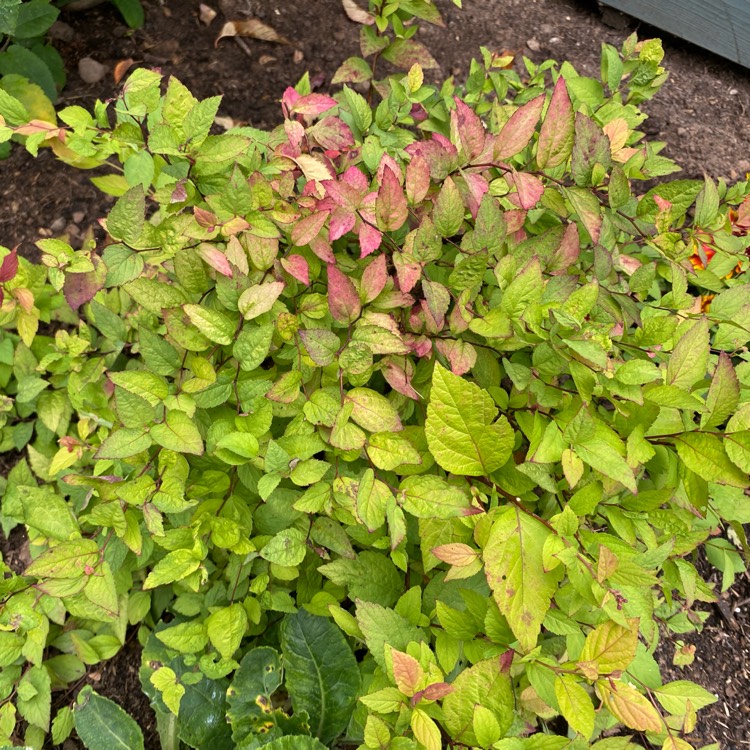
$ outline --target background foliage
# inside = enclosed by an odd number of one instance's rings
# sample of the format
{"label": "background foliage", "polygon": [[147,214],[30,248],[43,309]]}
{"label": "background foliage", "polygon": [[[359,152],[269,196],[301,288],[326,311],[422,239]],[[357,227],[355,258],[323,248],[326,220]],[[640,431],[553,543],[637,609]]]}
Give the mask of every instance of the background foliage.
{"label": "background foliage", "polygon": [[[307,77],[283,94],[284,125],[269,133],[244,127],[213,134],[219,98],[197,101],[181,83],[144,69],[133,73],[116,102],[62,109],[58,125],[31,117],[22,100],[7,94],[0,101],[6,134],[21,135],[32,152],[46,145],[75,166],[122,165],[94,182],[118,199],[105,221],[108,245],[74,250],[61,239],[41,240],[42,266],[2,250],[0,449],[20,454],[2,489],[2,527],[27,526],[33,560],[21,576],[5,566],[0,617],[1,741],[62,742],[74,728],[88,748],[144,746],[140,729],[121,709],[87,688],[52,716],[51,693],[79,683],[90,666],[117,653],[134,625],[144,647],[140,681],[157,714],[163,748],[314,748],[319,747],[622,750],[632,729],[666,750],[685,750],[699,710],[715,697],[685,680],[663,684],[653,654],[661,636],[699,628],[704,615],[691,605],[714,597],[692,562],[701,544],[729,584],[743,561],[720,529],[732,527],[744,549],[749,461],[747,259],[750,186],[676,179],[638,195],[632,185],[676,171],[659,144],[642,141],[640,104],[665,81],[660,42],[628,39],[620,52],[604,45],[601,81],[580,76],[569,64],[526,64],[523,78],[486,49],[464,85],[425,82],[430,55],[412,36],[410,17],[436,21],[431,3],[400,0],[373,4],[362,30],[362,60],[348,59],[336,75],[343,88],[332,96],[311,91]],[[373,79],[379,58],[407,71]]]}

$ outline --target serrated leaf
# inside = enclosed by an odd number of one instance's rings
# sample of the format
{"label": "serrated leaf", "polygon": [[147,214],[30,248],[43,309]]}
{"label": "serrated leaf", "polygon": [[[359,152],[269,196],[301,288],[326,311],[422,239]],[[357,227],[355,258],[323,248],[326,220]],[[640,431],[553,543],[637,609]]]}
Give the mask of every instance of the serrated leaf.
{"label": "serrated leaf", "polygon": [[747,474],[737,468],[728,456],[724,446],[733,446],[729,449],[735,452],[737,441],[732,442],[731,435],[727,436],[725,444],[717,435],[709,433],[689,432],[675,438],[675,444],[678,455],[688,468],[707,481],[743,488],[749,485]]}
{"label": "serrated leaf", "polygon": [[405,194],[397,176],[388,164],[383,168],[383,173],[376,197],[375,210],[378,228],[384,231],[396,231],[404,224],[408,216],[408,208]]}
{"label": "serrated leaf", "polygon": [[147,449],[152,443],[151,437],[143,430],[128,428],[121,428],[104,440],[94,456],[98,459],[118,459],[127,458],[135,455]]}
{"label": "serrated leaf", "polygon": [[406,478],[400,485],[401,494],[404,510],[411,515],[420,518],[433,518],[446,519],[476,514],[479,510],[472,506],[470,497],[465,489],[449,484],[443,479],[437,476],[425,475]]}
{"label": "serrated leaf", "polygon": [[356,615],[357,622],[364,636],[368,649],[379,666],[385,670],[385,648],[394,648],[400,651],[405,651],[409,643],[418,643],[427,640],[422,630],[413,625],[406,619],[391,609],[386,608],[372,602],[357,602]]}
{"label": "serrated leaf", "polygon": [[574,125],[574,113],[564,77],[559,76],[552,94],[549,106],[541,127],[538,140],[536,159],[540,169],[551,169],[565,163],[571,154],[573,147]]}
{"label": "serrated leaf", "polygon": [[709,339],[708,322],[706,318],[701,318],[684,334],[680,338],[673,350],[667,364],[666,377],[667,384],[689,391],[695,383],[701,380],[705,377],[708,365],[709,353]]}
{"label": "serrated leaf", "polygon": [[653,690],[655,696],[664,709],[671,714],[678,716],[682,716],[688,713],[702,709],[717,702],[717,697],[706,689],[692,682],[685,680],[677,680],[666,684]]}
{"label": "serrated leaf", "polygon": [[710,429],[720,425],[735,413],[740,400],[740,387],[738,379],[730,358],[723,350],[719,355],[719,359],[713,375],[706,399],[706,411],[701,418],[701,429]]}
{"label": "serrated leaf", "polygon": [[224,659],[231,659],[239,647],[248,625],[247,613],[242,604],[236,603],[217,610],[206,619],[205,628],[209,640]]}
{"label": "serrated leaf", "polygon": [[225,346],[233,342],[236,326],[228,316],[218,311],[210,309],[200,305],[188,304],[182,307],[195,327],[212,342]]}
{"label": "serrated leaf", "polygon": [[617,680],[611,679],[607,681],[600,681],[596,683],[604,705],[613,715],[627,727],[640,731],[661,732],[664,724],[658,712],[649,700],[628,684]]}
{"label": "serrated leaf", "polygon": [[432,219],[437,230],[441,236],[446,238],[456,235],[459,231],[463,223],[465,210],[462,197],[455,183],[451,177],[446,177],[436,199]]}
{"label": "serrated leaf", "polygon": [[635,657],[638,640],[637,622],[632,622],[631,627],[627,628],[613,621],[607,621],[593,630],[588,634],[579,658],[583,662],[595,662],[599,674],[608,674],[613,672],[626,670]]}
{"label": "serrated leaf", "polygon": [[540,95],[526,103],[513,113],[496,138],[494,146],[494,159],[501,161],[506,160],[519,153],[529,144],[534,133],[542,111],[545,100],[544,95]]}
{"label": "serrated leaf", "polygon": [[498,410],[489,394],[478,386],[451,373],[436,362],[433,374],[432,387],[425,426],[425,433],[431,453],[442,468],[451,473],[472,476],[487,476],[506,462],[512,449],[514,438],[513,431],[504,415],[494,422]]}
{"label": "serrated leaf", "polygon": [[183,411],[173,410],[167,412],[164,422],[153,425],[150,429],[150,434],[154,441],[163,447],[179,453],[187,453],[195,455],[202,455],[204,451],[202,438],[197,427]]}
{"label": "serrated leaf", "polygon": [[559,705],[561,714],[572,728],[587,739],[593,734],[596,716],[594,707],[590,696],[577,679],[572,675],[563,674],[556,677],[554,685],[555,695]]}
{"label": "serrated leaf", "polygon": [[496,517],[483,551],[486,577],[500,611],[505,617],[524,651],[531,651],[536,645],[543,621],[549,609],[552,596],[556,590],[557,572],[546,572],[543,560],[544,543],[551,532],[540,522],[515,507],[505,507]]}
{"label": "serrated leaf", "polygon": [[110,236],[127,244],[131,244],[137,241],[141,234],[145,223],[145,195],[142,185],[136,185],[130,189],[121,197],[117,201],[111,210],[107,219],[106,228]]}

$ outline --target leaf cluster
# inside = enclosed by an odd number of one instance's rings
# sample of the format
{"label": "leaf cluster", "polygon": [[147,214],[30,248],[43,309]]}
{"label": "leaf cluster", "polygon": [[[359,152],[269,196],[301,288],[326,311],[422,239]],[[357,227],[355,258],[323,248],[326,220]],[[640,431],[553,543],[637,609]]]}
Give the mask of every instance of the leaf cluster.
{"label": "leaf cluster", "polygon": [[156,711],[163,748],[309,748],[337,746],[429,750],[458,746],[512,750],[625,750],[634,730],[667,750],[685,750],[699,710],[715,697],[685,680],[663,684],[653,653],[660,639],[699,628],[704,615],[691,607],[714,596],[691,560],[702,544],[729,584],[744,561],[719,531],[731,526],[745,551],[750,461],[750,306],[747,301],[750,185],[676,179],[639,194],[634,185],[677,169],[637,129],[644,117],[637,107],[663,80],[660,43],[629,38],[619,53],[605,46],[601,81],[578,75],[570,65],[526,63],[525,79],[484,49],[465,86],[425,83],[419,64],[381,81],[382,103],[374,107],[352,86],[331,95],[312,92],[307,78],[283,94],[284,124],[269,133],[246,127],[213,134],[218,98],[197,101],[179,81],[138,69],[115,102],[61,110],[62,129],[27,134],[28,148],[64,142],[69,163],[123,165],[94,182],[117,198],[105,222],[108,244],[74,250],[62,239],[41,240],[42,266],[19,260],[0,312],[0,450],[22,454],[1,487],[3,529],[26,525],[32,561],[20,576],[5,566],[0,617],[0,742],[14,737],[17,717],[27,722],[25,743],[62,742],[74,726],[90,748],[102,747],[104,730],[130,748],[143,741],[134,723],[88,689],[51,717],[51,692],[77,684],[89,666],[118,652],[133,625],[144,648],[140,682]]}

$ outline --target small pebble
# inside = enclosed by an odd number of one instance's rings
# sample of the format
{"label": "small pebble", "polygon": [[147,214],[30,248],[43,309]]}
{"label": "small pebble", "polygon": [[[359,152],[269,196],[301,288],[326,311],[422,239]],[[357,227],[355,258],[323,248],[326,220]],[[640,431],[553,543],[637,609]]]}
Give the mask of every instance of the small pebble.
{"label": "small pebble", "polygon": [[70,25],[62,21],[57,20],[52,25],[47,32],[50,38],[66,42],[71,42],[75,37],[75,31]]}
{"label": "small pebble", "polygon": [[541,48],[539,41],[534,38],[530,38],[526,43],[528,48],[533,51],[538,52]]}
{"label": "small pebble", "polygon": [[85,211],[75,211],[72,215],[72,219],[75,224],[80,224],[85,218]]}
{"label": "small pebble", "polygon": [[89,84],[97,83],[103,79],[107,72],[107,67],[90,57],[85,57],[79,60],[78,67],[79,74],[83,81]]}
{"label": "small pebble", "polygon": [[557,44],[561,42],[562,40],[559,36],[554,36],[549,39],[550,44]]}
{"label": "small pebble", "polygon": [[50,226],[51,231],[55,233],[62,231],[66,225],[66,221],[63,217],[59,217],[54,220]]}

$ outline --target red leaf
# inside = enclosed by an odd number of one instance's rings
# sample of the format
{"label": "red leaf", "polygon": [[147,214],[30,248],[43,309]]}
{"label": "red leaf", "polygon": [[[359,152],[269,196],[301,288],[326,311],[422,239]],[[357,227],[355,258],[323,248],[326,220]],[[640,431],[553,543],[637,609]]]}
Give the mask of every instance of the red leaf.
{"label": "red leaf", "polygon": [[309,244],[314,254],[326,263],[335,263],[335,258],[330,245],[323,237],[319,236],[312,239]]}
{"label": "red leaf", "polygon": [[306,286],[309,286],[309,267],[307,261],[303,256],[296,254],[292,254],[281,259],[281,264],[286,272]]}
{"label": "red leaf", "polygon": [[461,188],[465,184],[465,191],[460,191],[465,194],[462,196],[473,218],[476,219],[479,208],[483,197],[489,190],[489,185],[486,178],[483,175],[475,173],[467,173],[463,175],[463,180],[456,183]]}
{"label": "red leaf", "polygon": [[195,206],[193,206],[193,212],[196,220],[199,226],[212,230],[219,222],[217,216],[211,211]]}
{"label": "red leaf", "polygon": [[401,185],[403,182],[403,176],[401,168],[398,162],[394,158],[387,154],[384,154],[381,158],[377,167],[376,176],[377,184],[381,184],[383,180],[386,169],[390,169],[396,176]]}
{"label": "red leaf", "polygon": [[544,192],[544,186],[540,179],[533,175],[523,172],[516,172],[514,171],[506,177],[510,183],[516,187],[517,195],[512,194],[507,197],[522,208],[528,210],[536,205]]}
{"label": "red leaf", "polygon": [[310,214],[296,223],[292,229],[291,238],[293,244],[300,247],[310,244],[313,239],[317,236],[325,223],[329,215],[327,211],[321,211]]}
{"label": "red leaf", "polygon": [[376,298],[385,287],[388,277],[385,255],[381,254],[364,270],[361,281],[361,290],[364,296],[365,305]]}
{"label": "red leaf", "polygon": [[562,164],[567,160],[572,151],[574,139],[574,113],[567,89],[565,79],[560,75],[555,86],[548,109],[540,130],[537,149],[537,163],[540,169],[553,168]]}
{"label": "red leaf", "polygon": [[480,119],[472,109],[457,97],[453,97],[457,107],[451,111],[451,140],[463,154],[464,158],[469,161],[483,152],[486,135],[484,127]]}
{"label": "red leaf", "polygon": [[442,682],[434,683],[428,686],[421,692],[421,696],[426,700],[438,700],[453,692],[454,686],[448,683]]}
{"label": "red leaf", "polygon": [[403,226],[408,216],[407,201],[396,174],[391,168],[386,167],[383,172],[382,182],[379,188],[376,201],[376,215],[379,228],[388,231],[394,231]]}
{"label": "red leaf", "polygon": [[0,282],[6,282],[11,280],[16,276],[18,269],[18,261],[17,250],[14,248],[9,254],[4,257],[0,266]]}
{"label": "red leaf", "polygon": [[461,376],[467,373],[476,364],[477,356],[476,350],[469,342],[449,339],[443,340],[439,339],[435,341],[435,348],[448,360],[452,372],[456,375]]}
{"label": "red leaf", "polygon": [[405,184],[408,201],[413,205],[420,203],[426,196],[430,186],[430,171],[429,166],[424,157],[417,154],[412,157],[406,168]]}
{"label": "red leaf", "polygon": [[544,95],[539,95],[518,109],[505,124],[495,140],[494,153],[494,158],[499,161],[506,160],[522,151],[529,143],[535,131],[545,100]]}
{"label": "red leaf", "polygon": [[358,293],[352,281],[334,265],[328,265],[328,299],[329,309],[334,320],[347,325],[353,322],[358,318],[361,311],[361,305]]}

